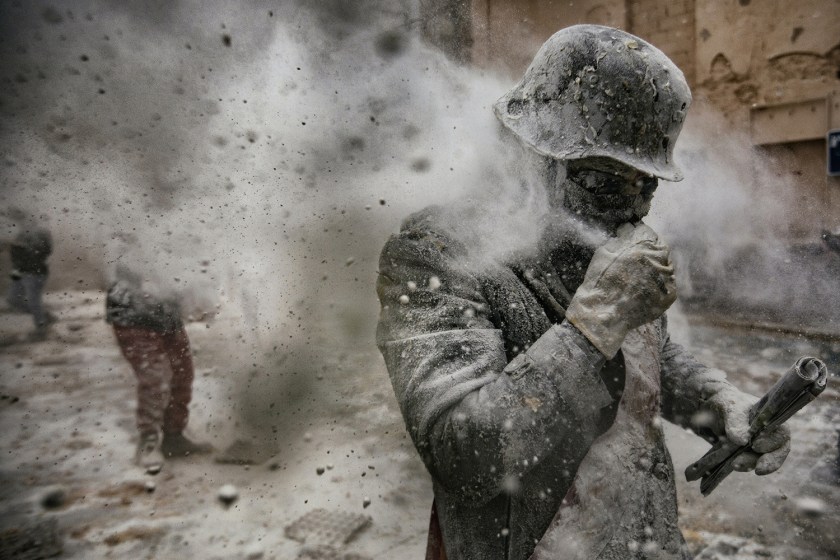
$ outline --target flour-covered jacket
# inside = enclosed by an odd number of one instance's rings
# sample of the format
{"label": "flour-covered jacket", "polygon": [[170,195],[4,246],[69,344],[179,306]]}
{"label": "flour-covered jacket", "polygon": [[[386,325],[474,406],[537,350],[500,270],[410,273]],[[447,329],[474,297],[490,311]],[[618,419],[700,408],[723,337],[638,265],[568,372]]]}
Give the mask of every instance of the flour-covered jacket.
{"label": "flour-covered jacket", "polygon": [[25,274],[46,276],[50,272],[46,261],[52,252],[52,237],[49,231],[43,228],[26,229],[18,234],[10,248],[10,254],[12,265],[18,273]]}
{"label": "flour-covered jacket", "polygon": [[[615,526],[580,537],[606,539],[611,546],[584,547],[577,553],[558,558],[684,558],[683,541],[678,528],[673,466],[665,446],[658,412],[684,426],[704,397],[704,383],[721,381],[668,339],[664,318],[633,333],[633,349],[625,348],[609,362],[578,330],[562,318],[570,296],[556,269],[558,255],[545,248],[528,259],[506,265],[478,264],[468,250],[441,226],[438,209],[429,208],[407,218],[398,234],[391,237],[382,251],[377,289],[382,308],[377,337],[408,430],[433,480],[437,512],[448,560],[528,560],[563,504],[588,504],[570,492],[582,461],[599,436],[610,439],[590,460],[598,468],[607,453],[617,452],[611,475],[599,480],[621,485],[638,478],[632,494],[642,502],[615,505],[630,510],[604,519]],[[632,402],[620,407],[626,377],[633,380],[626,385],[643,387]],[[584,527],[598,524],[580,509],[565,517]],[[622,441],[624,426],[643,435],[631,444]],[[578,490],[597,491],[597,485],[582,479]],[[628,369],[624,356],[628,351],[639,356]],[[623,424],[611,431],[614,420]]]}
{"label": "flour-covered jacket", "polygon": [[183,327],[180,305],[176,300],[157,297],[126,281],[120,279],[109,286],[106,298],[106,322],[121,327],[136,327],[149,329],[157,332],[166,333],[176,332]]}

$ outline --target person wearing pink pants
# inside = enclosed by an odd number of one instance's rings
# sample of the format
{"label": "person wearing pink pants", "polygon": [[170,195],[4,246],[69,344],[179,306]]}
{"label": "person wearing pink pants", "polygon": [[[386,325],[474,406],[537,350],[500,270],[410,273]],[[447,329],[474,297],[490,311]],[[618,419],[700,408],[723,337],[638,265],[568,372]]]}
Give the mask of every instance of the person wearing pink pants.
{"label": "person wearing pink pants", "polygon": [[137,379],[137,402],[136,419],[139,438],[135,461],[146,468],[160,466],[165,458],[178,457],[211,452],[212,447],[207,444],[193,442],[183,434],[188,422],[194,372],[189,340],[180,313],[178,301],[153,296],[142,289],[140,279],[125,268],[119,268],[117,280],[109,288],[106,300],[106,321],[111,324],[122,353],[131,365]]}

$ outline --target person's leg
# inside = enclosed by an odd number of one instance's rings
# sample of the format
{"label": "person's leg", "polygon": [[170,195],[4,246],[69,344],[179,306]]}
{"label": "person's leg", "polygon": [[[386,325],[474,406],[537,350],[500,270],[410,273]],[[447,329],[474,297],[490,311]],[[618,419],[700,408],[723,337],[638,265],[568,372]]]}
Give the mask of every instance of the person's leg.
{"label": "person's leg", "polygon": [[25,297],[29,311],[32,315],[36,329],[42,330],[46,328],[47,324],[47,317],[44,311],[42,303],[42,294],[44,286],[46,282],[46,275],[30,274],[24,274],[21,279],[25,293]]}
{"label": "person's leg", "polygon": [[168,404],[165,410],[163,428],[164,433],[181,433],[187,426],[189,415],[189,406],[192,396],[192,386],[194,378],[194,371],[189,340],[185,330],[182,326],[178,331],[165,334],[162,338],[172,373],[170,384],[170,396]]}
{"label": "person's leg", "polygon": [[162,451],[166,457],[186,456],[192,454],[200,454],[212,451],[212,446],[202,443],[193,442],[184,436],[183,432],[187,425],[189,416],[189,406],[192,396],[192,386],[194,378],[194,370],[189,340],[186,332],[183,326],[177,331],[162,336],[172,372],[170,383],[170,397],[165,412],[163,426],[163,440]]}
{"label": "person's leg", "polygon": [[840,430],[836,433],[838,434],[837,447],[837,456],[835,457],[835,461],[834,465],[837,473],[840,474]]}
{"label": "person's leg", "polygon": [[122,353],[131,365],[137,378],[137,428],[142,436],[152,433],[157,434],[162,428],[166,401],[163,390],[163,385],[170,372],[170,366],[160,334],[150,329],[134,327],[123,327],[114,325],[114,332]]}
{"label": "person's leg", "polygon": [[25,299],[25,290],[19,274],[11,279],[12,281],[7,296],[7,302],[10,308],[16,311],[23,312],[28,312],[29,308]]}

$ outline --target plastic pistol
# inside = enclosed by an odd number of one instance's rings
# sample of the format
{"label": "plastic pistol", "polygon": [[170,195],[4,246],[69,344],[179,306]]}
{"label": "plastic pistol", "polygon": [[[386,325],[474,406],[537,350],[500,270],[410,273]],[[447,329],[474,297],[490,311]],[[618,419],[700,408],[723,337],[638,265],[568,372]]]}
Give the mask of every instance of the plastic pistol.
{"label": "plastic pistol", "polygon": [[799,410],[812,401],[826,388],[827,378],[827,368],[821,360],[810,357],[801,357],[749,411],[751,443],[743,446],[735,444],[724,439],[720,440],[700,459],[686,468],[685,477],[690,482],[701,478],[701,493],[706,497],[733,471],[733,462],[740,455],[751,448],[752,441],[779,426]]}

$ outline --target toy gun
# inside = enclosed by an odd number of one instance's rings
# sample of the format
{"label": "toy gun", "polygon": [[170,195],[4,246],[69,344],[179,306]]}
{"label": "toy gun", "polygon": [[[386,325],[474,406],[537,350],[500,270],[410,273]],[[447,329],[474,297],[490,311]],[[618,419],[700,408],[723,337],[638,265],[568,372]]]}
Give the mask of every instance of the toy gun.
{"label": "toy gun", "polygon": [[[821,360],[810,357],[801,357],[749,411],[751,441],[779,426],[799,410],[812,401],[826,388],[827,378],[827,368]],[[701,478],[701,493],[706,497],[733,471],[733,462],[742,452],[750,450],[751,444],[741,446],[725,440],[720,440],[700,459],[688,467],[685,472],[686,479],[690,482]]]}

